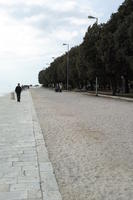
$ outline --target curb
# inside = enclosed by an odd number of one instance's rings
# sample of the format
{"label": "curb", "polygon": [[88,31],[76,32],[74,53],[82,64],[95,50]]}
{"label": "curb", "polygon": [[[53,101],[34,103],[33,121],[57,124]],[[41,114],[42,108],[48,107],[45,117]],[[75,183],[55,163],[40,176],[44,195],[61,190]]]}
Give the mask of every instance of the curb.
{"label": "curb", "polygon": [[94,95],[96,94],[88,93],[84,93],[84,94],[93,96],[100,97],[109,98],[113,99],[122,100],[126,101],[133,102],[133,98],[130,98],[118,96],[113,96],[101,94],[98,94],[98,96]]}
{"label": "curb", "polygon": [[38,166],[39,170],[40,184],[42,200],[62,200],[61,194],[59,190],[59,188],[55,175],[52,164],[49,158],[48,152],[46,146],[43,135],[38,119],[35,109],[31,94],[30,91],[29,93],[31,100],[32,118],[34,135],[36,144],[37,156]]}

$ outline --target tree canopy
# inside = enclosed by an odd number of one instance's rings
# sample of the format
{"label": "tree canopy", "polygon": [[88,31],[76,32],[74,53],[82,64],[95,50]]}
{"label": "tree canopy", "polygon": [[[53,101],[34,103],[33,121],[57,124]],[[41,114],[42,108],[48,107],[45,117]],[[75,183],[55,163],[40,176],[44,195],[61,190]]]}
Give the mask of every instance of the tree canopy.
{"label": "tree canopy", "polygon": [[[69,85],[73,88],[80,88],[84,87],[89,88],[93,91],[95,84],[95,78],[98,77],[99,88],[108,88],[112,89],[114,95],[116,92],[117,88],[121,88],[124,80],[124,91],[129,93],[129,82],[133,81],[133,0],[125,0],[123,4],[119,7],[118,12],[114,13],[106,24],[98,24],[96,23],[92,26],[88,27],[88,29],[84,36],[82,44],[78,46],[72,48],[69,52],[69,69],[68,73],[69,77]],[[55,59],[49,67],[39,72],[39,83],[47,86],[61,82],[63,83],[64,87],[66,87],[66,79],[67,53]]]}

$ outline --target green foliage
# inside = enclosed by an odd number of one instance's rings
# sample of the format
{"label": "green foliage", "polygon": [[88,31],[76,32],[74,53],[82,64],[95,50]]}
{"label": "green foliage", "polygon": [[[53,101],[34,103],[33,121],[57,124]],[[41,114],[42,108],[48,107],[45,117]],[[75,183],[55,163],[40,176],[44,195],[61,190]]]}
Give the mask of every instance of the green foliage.
{"label": "green foliage", "polygon": [[[112,88],[114,95],[118,87],[122,87],[122,79],[124,76],[125,84],[125,92],[129,91],[128,85],[129,81],[133,81],[133,0],[126,0],[119,8],[117,13],[113,14],[110,19],[106,24],[102,24],[98,25],[95,23],[92,27],[88,27],[88,29],[86,33],[82,43],[78,46],[72,48],[69,52],[69,69],[68,73],[69,77],[69,83],[72,88],[76,88],[89,87],[93,90],[94,88],[96,75],[98,77],[99,87],[104,89],[107,87]],[[50,67],[43,70],[39,73],[39,83],[43,84],[44,86],[48,86],[52,83],[56,84],[57,83],[62,82],[65,88],[66,86],[67,54],[57,58],[53,63],[51,63]]]}

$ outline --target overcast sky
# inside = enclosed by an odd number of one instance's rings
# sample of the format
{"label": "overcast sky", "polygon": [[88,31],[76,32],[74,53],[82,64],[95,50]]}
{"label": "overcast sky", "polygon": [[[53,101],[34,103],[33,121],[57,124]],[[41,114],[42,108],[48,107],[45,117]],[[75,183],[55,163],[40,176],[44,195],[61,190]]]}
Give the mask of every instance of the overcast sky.
{"label": "overcast sky", "polygon": [[50,63],[52,61],[52,57],[56,57],[63,54],[66,50],[66,46],[61,45],[64,43],[69,43],[71,48],[72,47],[81,43],[88,26],[94,23],[96,21],[87,19],[87,15],[92,15],[99,18],[99,23],[108,21],[112,12],[116,12],[119,6],[124,0],[54,0],[0,0],[0,88],[9,88],[14,87],[15,84],[19,82],[22,84],[34,84],[38,82],[38,72],[44,67],[46,67],[46,63]]}

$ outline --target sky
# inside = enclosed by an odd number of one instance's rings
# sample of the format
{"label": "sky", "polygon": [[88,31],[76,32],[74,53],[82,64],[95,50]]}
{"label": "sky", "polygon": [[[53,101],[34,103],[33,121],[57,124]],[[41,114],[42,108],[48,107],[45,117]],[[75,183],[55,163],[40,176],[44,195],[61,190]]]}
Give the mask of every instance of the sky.
{"label": "sky", "polygon": [[54,0],[0,0],[0,91],[14,90],[15,85],[19,82],[22,84],[38,84],[38,75],[39,71],[47,67],[53,61],[52,57],[56,57],[60,56],[66,52],[66,46],[61,45],[64,43],[69,43],[70,47],[72,47],[80,44],[82,41],[88,26],[92,25],[96,21],[87,18],[89,14],[98,18],[100,23],[106,23],[109,19],[111,14],[117,11],[118,7],[123,3],[123,0]]}

